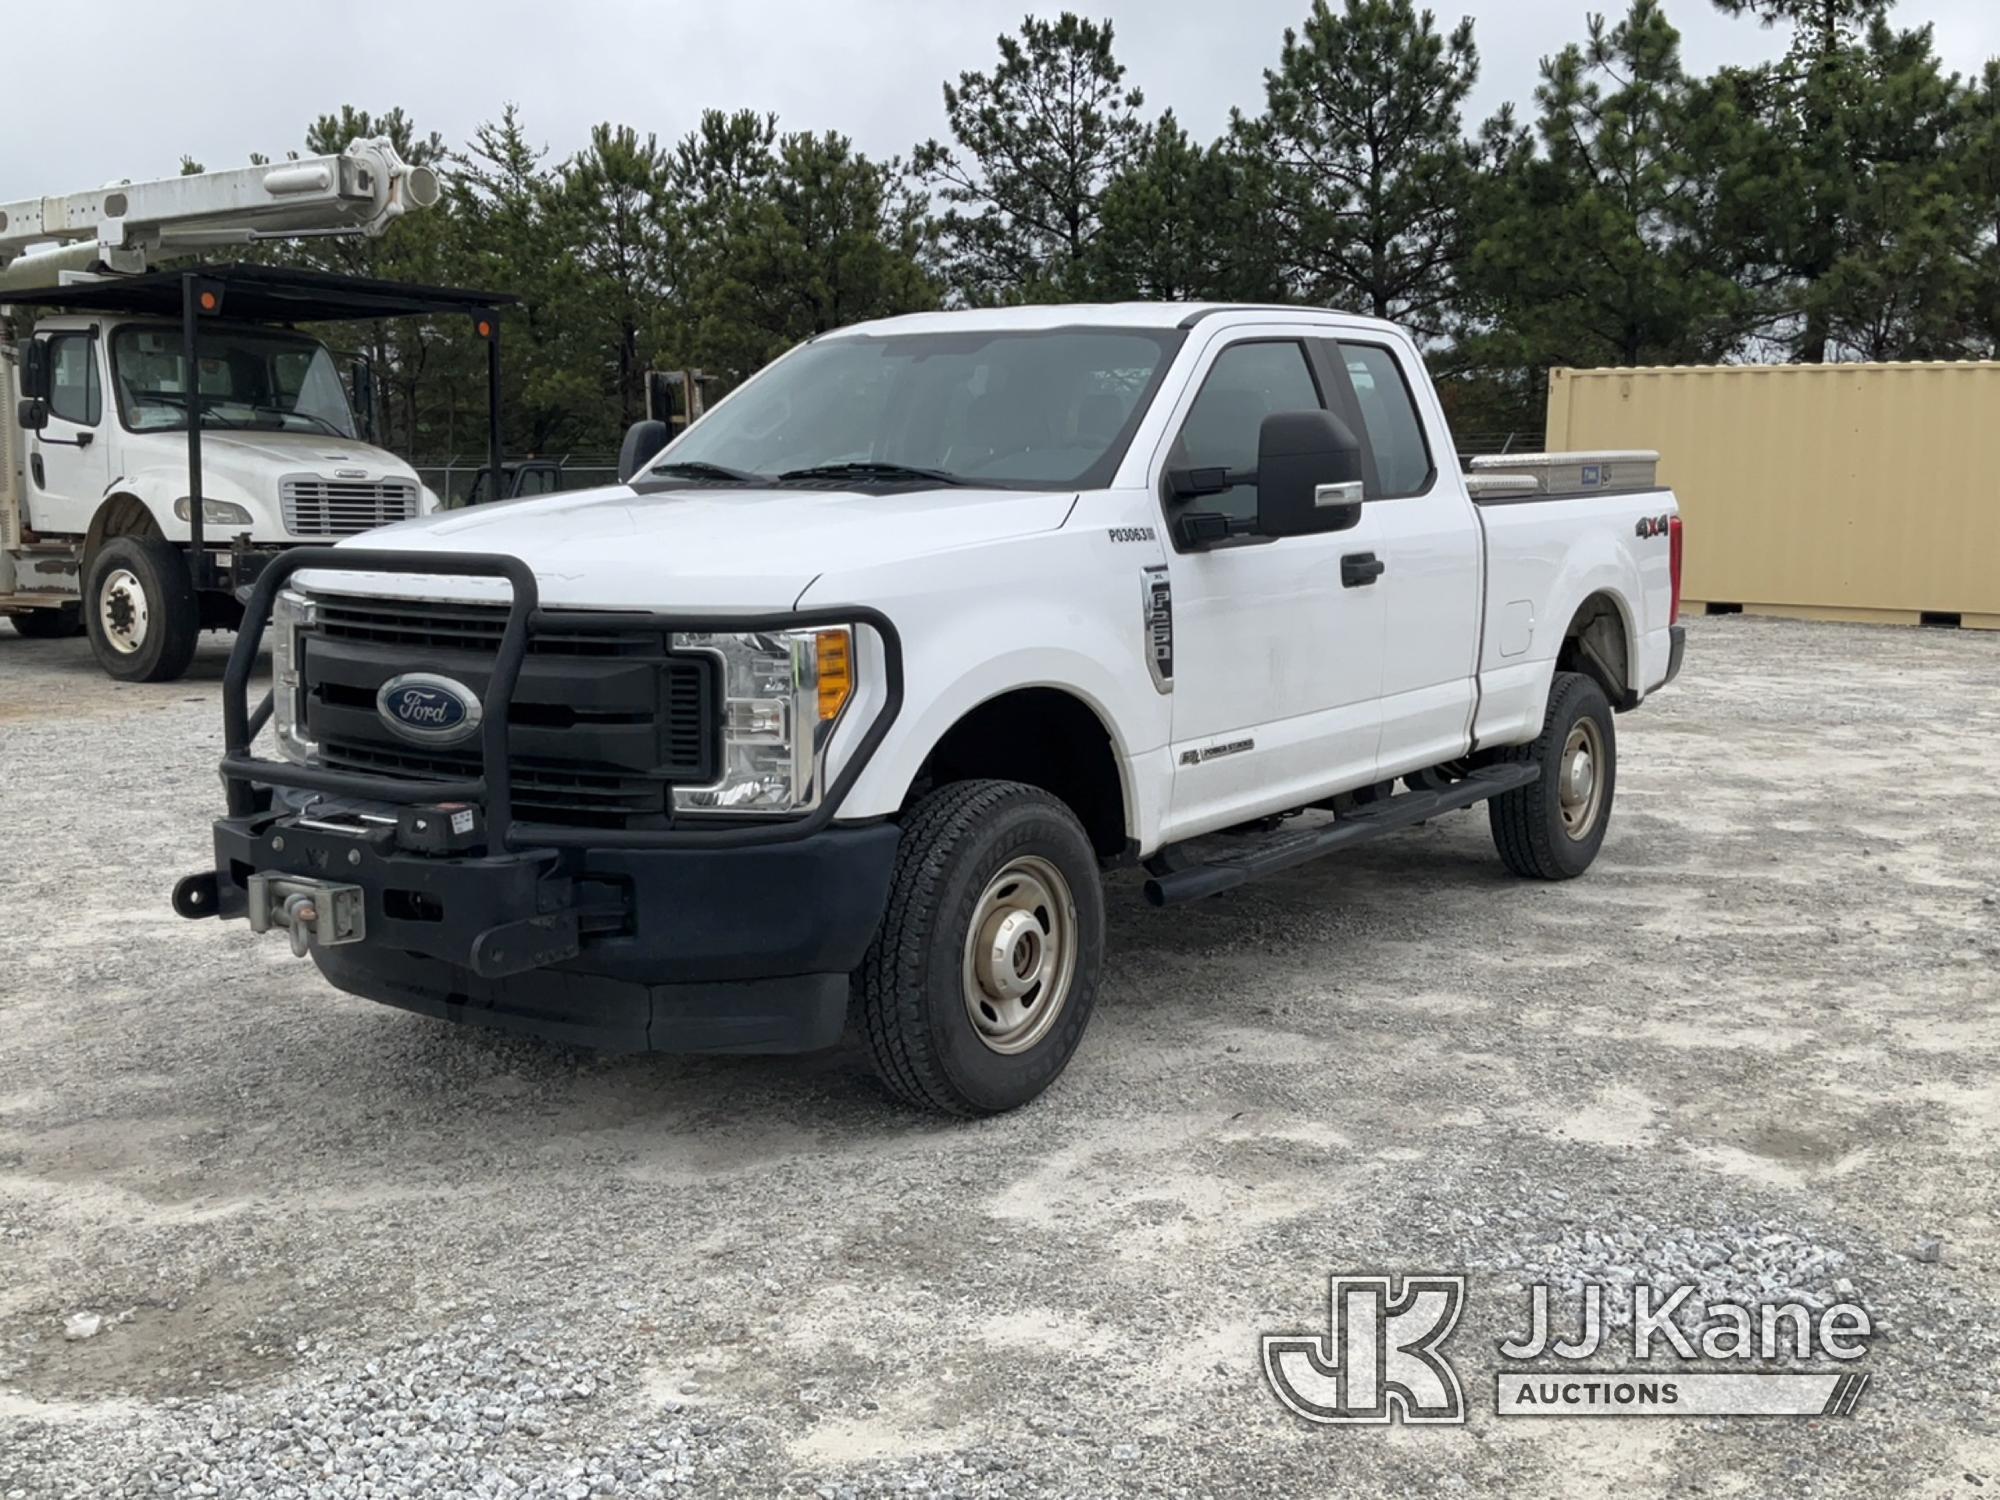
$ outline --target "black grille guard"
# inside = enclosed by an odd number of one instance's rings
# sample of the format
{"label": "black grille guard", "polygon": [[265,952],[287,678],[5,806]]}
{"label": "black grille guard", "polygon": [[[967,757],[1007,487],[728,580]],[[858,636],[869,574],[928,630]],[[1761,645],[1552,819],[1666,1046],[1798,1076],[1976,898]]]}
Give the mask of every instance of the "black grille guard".
{"label": "black grille guard", "polygon": [[[504,555],[310,547],[283,552],[264,569],[252,590],[225,673],[223,699],[225,753],[220,765],[229,817],[244,818],[258,812],[257,786],[280,787],[401,805],[459,801],[483,806],[489,842],[496,849],[577,847],[637,849],[740,846],[801,840],[825,828],[899,713],[904,699],[900,638],[890,620],[876,609],[860,606],[751,615],[684,615],[670,612],[542,611],[533,570],[519,558]],[[508,708],[537,625],[612,629],[641,627],[683,632],[776,631],[853,623],[873,629],[884,643],[885,697],[844,766],[810,813],[746,821],[730,814],[680,815],[682,826],[653,830],[578,828],[513,820],[508,735]],[[274,698],[268,691],[253,711],[248,704],[249,683],[278,592],[293,574],[306,570],[502,578],[511,588],[508,615],[481,708],[481,774],[474,779],[426,780],[384,777],[257,757],[250,746],[272,715]]]}

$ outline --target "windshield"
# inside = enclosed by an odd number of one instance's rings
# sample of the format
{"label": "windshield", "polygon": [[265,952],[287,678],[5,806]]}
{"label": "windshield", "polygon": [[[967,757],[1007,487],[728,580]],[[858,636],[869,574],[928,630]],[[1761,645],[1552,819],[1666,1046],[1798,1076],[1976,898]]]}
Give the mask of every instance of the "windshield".
{"label": "windshield", "polygon": [[718,407],[656,459],[656,469],[697,468],[749,478],[780,478],[804,470],[880,467],[884,477],[926,480],[1027,488],[1094,487],[1108,482],[1182,334],[1177,330],[1069,328],[1026,332],[981,331],[832,337],[800,348]]}
{"label": "windshield", "polygon": [[[331,356],[320,343],[298,335],[250,330],[205,330],[197,344],[199,375],[198,403],[204,428],[235,428],[355,436],[345,391]],[[180,330],[171,327],[126,326],[118,329],[112,339],[114,386],[125,426],[134,431],[185,430],[189,397]]]}

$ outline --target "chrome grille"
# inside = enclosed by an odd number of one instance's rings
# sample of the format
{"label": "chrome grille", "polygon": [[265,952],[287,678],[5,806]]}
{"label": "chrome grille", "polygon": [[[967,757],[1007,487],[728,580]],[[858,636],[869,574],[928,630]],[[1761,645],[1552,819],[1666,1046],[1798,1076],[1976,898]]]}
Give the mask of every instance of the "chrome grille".
{"label": "chrome grille", "polygon": [[347,536],[418,515],[418,487],[406,479],[369,482],[300,477],[284,479],[280,489],[286,531],[299,536]]}

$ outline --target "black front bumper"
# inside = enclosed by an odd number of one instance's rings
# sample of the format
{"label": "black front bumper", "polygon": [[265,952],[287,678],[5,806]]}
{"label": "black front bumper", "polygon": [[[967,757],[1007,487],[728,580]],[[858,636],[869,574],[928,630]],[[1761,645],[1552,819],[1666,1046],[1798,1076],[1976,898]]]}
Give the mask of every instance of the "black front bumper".
{"label": "black front bumper", "polygon": [[252,874],[274,874],[361,888],[367,922],[363,941],[310,949],[325,977],[350,993],[426,1014],[615,1050],[796,1052],[835,1044],[844,1025],[849,973],[862,959],[884,909],[899,834],[895,825],[834,826],[801,839],[731,848],[664,849],[584,848],[448,855],[412,852],[395,826],[329,829],[292,813],[268,812],[217,821],[215,874],[185,881],[176,901],[186,915],[245,916]]}
{"label": "black front bumper", "polygon": [[[304,547],[281,553],[260,570],[224,677],[224,779],[228,815],[215,825],[215,868],[181,881],[174,903],[183,916],[246,916],[268,922],[272,892],[290,882],[284,923],[338,987],[410,1010],[613,1048],[684,1051],[800,1051],[833,1044],[842,1030],[849,972],[859,965],[884,911],[899,832],[892,824],[837,825],[835,811],[901,709],[901,645],[892,621],[869,607],[716,618],[665,613],[542,611],[534,572],[520,557]],[[603,828],[516,818],[509,713],[537,631],[795,629],[837,623],[873,630],[883,652],[884,696],[814,809],[793,819],[691,819],[687,826]],[[274,710],[270,693],[253,710],[248,689],[278,589],[300,570],[499,579],[509,594],[504,626],[481,682],[477,773],[442,779],[356,772],[257,757],[251,746]],[[292,922],[290,901],[306,901],[335,915],[331,938]],[[251,911],[253,879],[268,898]]]}

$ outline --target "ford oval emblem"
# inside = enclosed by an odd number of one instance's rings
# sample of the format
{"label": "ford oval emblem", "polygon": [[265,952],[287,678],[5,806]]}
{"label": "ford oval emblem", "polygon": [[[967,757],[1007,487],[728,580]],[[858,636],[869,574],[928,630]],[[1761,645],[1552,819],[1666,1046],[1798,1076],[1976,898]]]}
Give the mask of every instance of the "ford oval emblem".
{"label": "ford oval emblem", "polygon": [[376,695],[377,713],[392,731],[410,741],[433,745],[456,744],[477,732],[483,716],[478,696],[464,684],[437,674],[418,672],[395,676],[383,684]]}

